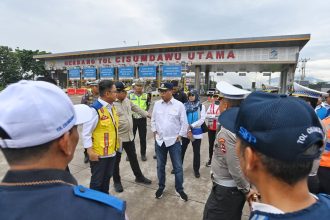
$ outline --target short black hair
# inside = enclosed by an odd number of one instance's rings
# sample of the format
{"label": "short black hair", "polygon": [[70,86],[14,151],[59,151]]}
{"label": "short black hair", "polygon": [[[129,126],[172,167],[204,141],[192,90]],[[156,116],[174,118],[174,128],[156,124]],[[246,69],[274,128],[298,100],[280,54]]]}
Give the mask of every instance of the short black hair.
{"label": "short black hair", "polygon": [[13,148],[1,148],[2,151],[9,165],[14,165],[19,164],[26,161],[30,161],[37,160],[42,157],[44,156],[44,154],[48,152],[53,141],[49,142],[47,142],[47,143],[32,147],[20,148],[19,149]]}
{"label": "short black hair", "polygon": [[[46,143],[32,147],[22,148],[16,149],[18,148],[3,148],[3,146],[0,146],[1,149],[9,165],[13,165],[22,163],[23,162],[31,160],[35,160],[43,156],[49,149],[53,141],[51,141]],[[5,139],[11,139],[11,138],[5,130],[1,127],[0,128],[0,138]]]}
{"label": "short black hair", "polygon": [[[272,158],[265,155],[259,152],[256,152],[265,168],[272,176],[287,184],[292,186],[302,179],[307,178],[312,168],[314,160],[305,160],[287,161],[283,161]],[[308,154],[313,153],[321,147],[317,143],[306,150],[305,153]],[[241,141],[240,147],[244,155],[244,149],[250,145],[240,138],[240,143]]]}
{"label": "short black hair", "polygon": [[106,91],[107,91],[107,90],[112,88],[114,84],[114,81],[110,80],[102,80],[101,82],[100,80],[99,87],[99,92],[100,96],[104,96]]}
{"label": "short black hair", "polygon": [[233,99],[223,98],[222,100],[229,103],[230,108],[235,107],[239,107],[241,103],[243,100],[241,99]]}

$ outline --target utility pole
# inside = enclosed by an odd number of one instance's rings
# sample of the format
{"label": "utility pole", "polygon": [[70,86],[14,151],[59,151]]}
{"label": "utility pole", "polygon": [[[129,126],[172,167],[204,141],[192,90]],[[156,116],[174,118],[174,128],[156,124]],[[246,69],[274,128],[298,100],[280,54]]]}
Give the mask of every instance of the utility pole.
{"label": "utility pole", "polygon": [[305,76],[306,63],[311,59],[309,58],[305,58],[300,60],[301,64],[301,81],[304,80],[306,75]]}

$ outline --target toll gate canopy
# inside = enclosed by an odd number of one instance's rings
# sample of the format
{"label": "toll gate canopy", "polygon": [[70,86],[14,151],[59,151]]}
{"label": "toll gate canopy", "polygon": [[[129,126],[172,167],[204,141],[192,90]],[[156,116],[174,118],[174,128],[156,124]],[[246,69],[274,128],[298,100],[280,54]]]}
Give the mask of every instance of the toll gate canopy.
{"label": "toll gate canopy", "polygon": [[180,79],[188,72],[195,72],[195,78],[194,83],[195,89],[199,90],[201,85],[201,72],[205,72],[204,80],[206,89],[210,87],[210,72],[217,72],[221,75],[227,74],[235,72],[244,75],[244,73],[254,72],[262,74],[280,73],[279,89],[281,93],[285,93],[294,80],[294,75],[298,60],[300,51],[310,39],[310,34],[303,34],[299,35],[292,35],[213,40],[171,43],[148,45],[81,51],[39,55],[34,56],[35,59],[44,60],[46,68],[53,77],[61,82],[63,87],[70,86],[69,82],[99,79],[130,80],[137,78],[142,78],[148,80],[156,80],[158,83],[163,80]]}

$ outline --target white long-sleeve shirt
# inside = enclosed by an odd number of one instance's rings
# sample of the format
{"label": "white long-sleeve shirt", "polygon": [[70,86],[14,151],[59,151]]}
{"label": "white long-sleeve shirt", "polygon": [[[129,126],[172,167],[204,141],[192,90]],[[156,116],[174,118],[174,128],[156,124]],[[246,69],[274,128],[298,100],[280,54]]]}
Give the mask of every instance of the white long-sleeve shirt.
{"label": "white long-sleeve shirt", "polygon": [[158,145],[161,146],[164,142],[167,147],[172,146],[176,141],[178,136],[186,136],[188,128],[188,125],[185,108],[183,104],[172,97],[170,101],[166,102],[162,100],[156,101],[153,109],[151,121],[151,131],[156,132],[156,140]]}
{"label": "white long-sleeve shirt", "polygon": [[[83,137],[83,145],[85,149],[89,148],[93,146],[92,138],[92,134],[98,124],[99,116],[96,110],[94,108],[92,119],[84,124],[83,125],[82,135]],[[98,98],[98,100],[101,104],[107,108],[112,118],[112,112],[111,110],[113,106],[113,104],[110,104],[100,98]],[[112,154],[107,156],[101,157],[99,158],[112,157],[116,155],[116,153],[114,153]]]}

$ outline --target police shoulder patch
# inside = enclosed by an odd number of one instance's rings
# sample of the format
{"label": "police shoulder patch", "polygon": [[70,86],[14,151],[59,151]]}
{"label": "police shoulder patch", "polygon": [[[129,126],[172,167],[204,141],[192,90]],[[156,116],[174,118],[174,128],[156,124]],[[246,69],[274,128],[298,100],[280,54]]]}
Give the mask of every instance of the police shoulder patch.
{"label": "police shoulder patch", "polygon": [[73,188],[74,192],[75,195],[83,198],[92,200],[103,203],[116,209],[122,212],[124,212],[126,208],[126,202],[119,199],[113,196],[94,190],[84,187],[85,186],[78,185]]}

